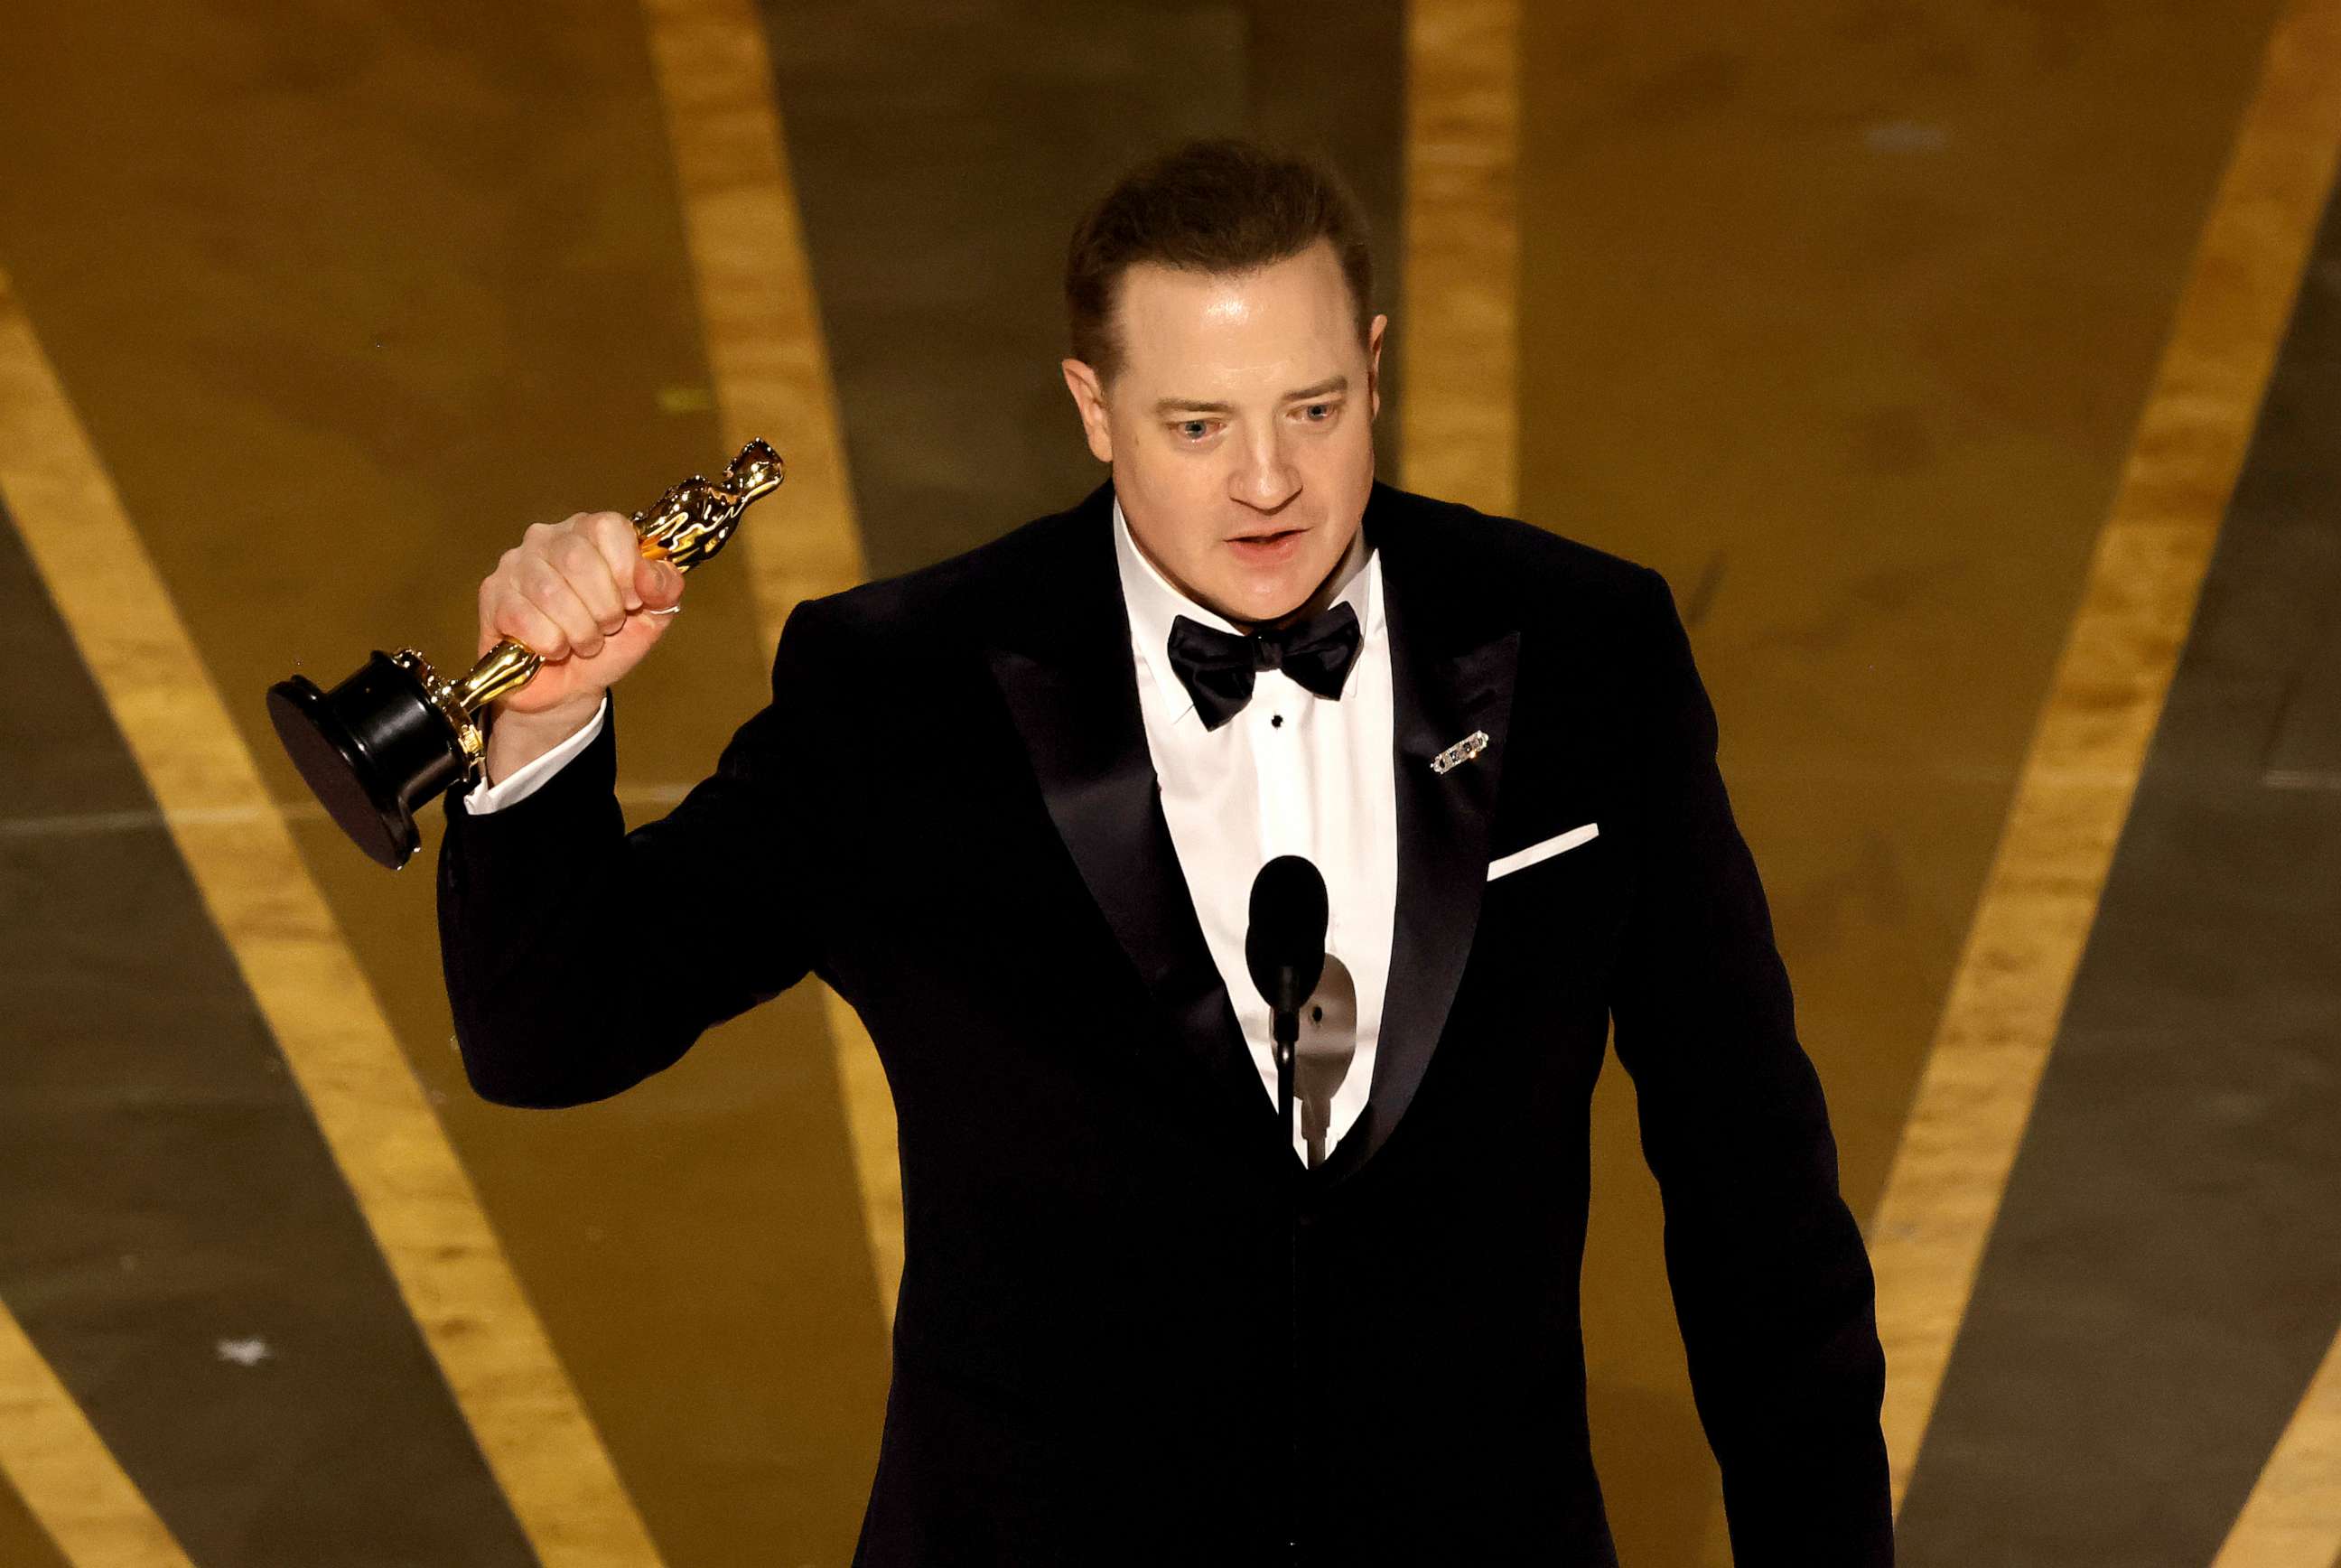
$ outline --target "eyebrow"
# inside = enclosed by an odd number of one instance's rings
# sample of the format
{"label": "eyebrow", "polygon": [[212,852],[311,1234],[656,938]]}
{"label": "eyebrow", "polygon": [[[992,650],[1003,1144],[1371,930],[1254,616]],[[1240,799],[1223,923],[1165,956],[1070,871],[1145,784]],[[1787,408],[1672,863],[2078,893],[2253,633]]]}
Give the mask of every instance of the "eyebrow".
{"label": "eyebrow", "polygon": [[[1160,415],[1179,412],[1229,414],[1235,412],[1233,405],[1223,402],[1165,398],[1156,404],[1156,413]],[[1350,385],[1346,375],[1338,375],[1310,386],[1286,393],[1280,401],[1295,402],[1347,391]]]}

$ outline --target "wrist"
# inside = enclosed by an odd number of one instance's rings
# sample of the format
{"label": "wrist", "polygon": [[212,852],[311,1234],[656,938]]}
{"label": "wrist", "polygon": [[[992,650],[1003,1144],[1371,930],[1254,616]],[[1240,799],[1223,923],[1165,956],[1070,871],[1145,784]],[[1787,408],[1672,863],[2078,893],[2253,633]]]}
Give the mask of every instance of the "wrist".
{"label": "wrist", "polygon": [[487,782],[493,784],[555,748],[584,728],[599,713],[605,695],[598,691],[543,710],[525,712],[504,709],[501,704],[492,704],[484,761]]}

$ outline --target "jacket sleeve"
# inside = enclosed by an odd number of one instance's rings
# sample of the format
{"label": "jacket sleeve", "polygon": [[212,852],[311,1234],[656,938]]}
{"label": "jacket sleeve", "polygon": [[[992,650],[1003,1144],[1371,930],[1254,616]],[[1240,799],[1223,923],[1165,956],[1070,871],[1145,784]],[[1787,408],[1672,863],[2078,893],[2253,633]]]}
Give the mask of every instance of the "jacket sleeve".
{"label": "jacket sleeve", "polygon": [[1755,864],[1735,823],[1718,764],[1718,726],[1670,590],[1661,574],[1640,567],[1644,593],[1626,634],[1642,743],[1631,804],[1640,846],[1611,1007],[1617,1054],[1636,1084],[1642,1149],[1662,1192],[1666,1263],[1700,1420],[1720,1466],[1730,1539],[1739,1563],[1798,1563],[1802,1568],[1880,1568],[1893,1560],[1888,1459],[1880,1429],[1885,1361],[1876,1329],[1874,1278],[1858,1227],[1838,1192],[1837,1154],[1819,1082],[1796,1035],[1791,993]]}
{"label": "jacket sleeve", "polygon": [[824,829],[804,784],[814,773],[803,760],[819,738],[818,605],[808,602],[792,614],[776,651],[770,703],[734,732],[713,771],[664,817],[627,833],[614,791],[617,713],[613,700],[599,736],[533,793],[492,814],[471,814],[451,790],[439,862],[437,901],[443,964],[461,1056],[473,1088],[489,1102],[517,1106],[563,1106],[607,1098],[673,1064],[706,1029],[796,984],[817,962]]}

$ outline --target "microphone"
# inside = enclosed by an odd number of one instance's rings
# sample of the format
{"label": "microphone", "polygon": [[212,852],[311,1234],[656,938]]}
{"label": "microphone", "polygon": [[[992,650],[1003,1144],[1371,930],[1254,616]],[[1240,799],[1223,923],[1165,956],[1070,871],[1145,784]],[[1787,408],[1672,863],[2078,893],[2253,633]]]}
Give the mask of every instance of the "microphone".
{"label": "microphone", "polygon": [[1330,902],[1322,876],[1310,861],[1298,855],[1283,855],[1267,863],[1257,875],[1251,893],[1245,950],[1247,965],[1253,982],[1271,1009],[1280,1114],[1289,1138],[1292,1117],[1295,1049],[1300,1033],[1299,1014],[1323,974]]}
{"label": "microphone", "polygon": [[1253,982],[1276,1014],[1296,1016],[1321,977],[1330,905],[1323,877],[1310,861],[1299,855],[1282,855],[1266,864],[1258,874],[1250,895],[1245,957]]}

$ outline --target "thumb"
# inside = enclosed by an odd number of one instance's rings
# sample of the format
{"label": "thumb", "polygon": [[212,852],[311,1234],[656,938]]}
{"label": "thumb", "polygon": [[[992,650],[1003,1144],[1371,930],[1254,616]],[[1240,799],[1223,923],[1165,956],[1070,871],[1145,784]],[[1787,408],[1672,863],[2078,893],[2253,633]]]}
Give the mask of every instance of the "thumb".
{"label": "thumb", "polygon": [[665,610],[678,604],[682,594],[684,584],[682,574],[668,562],[644,559],[636,566],[634,586],[646,609]]}

